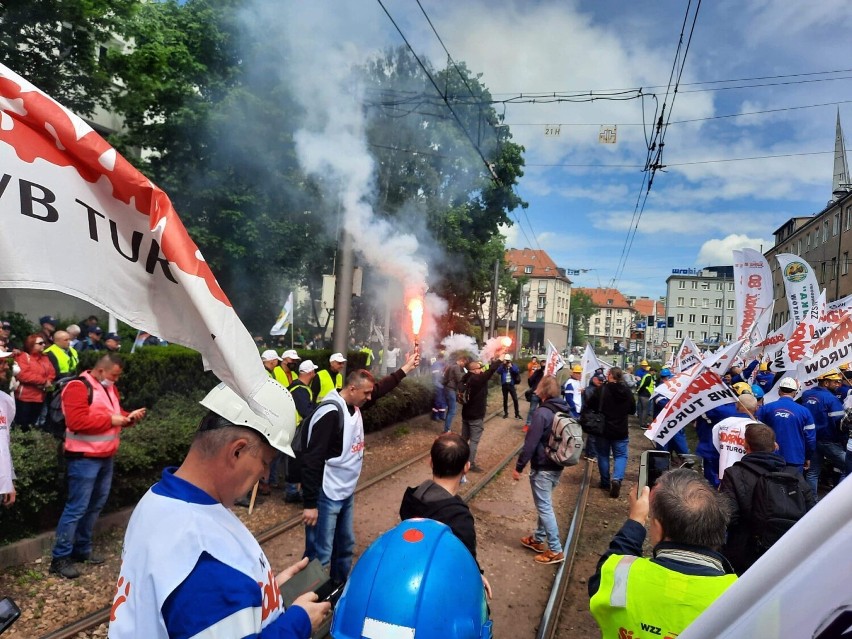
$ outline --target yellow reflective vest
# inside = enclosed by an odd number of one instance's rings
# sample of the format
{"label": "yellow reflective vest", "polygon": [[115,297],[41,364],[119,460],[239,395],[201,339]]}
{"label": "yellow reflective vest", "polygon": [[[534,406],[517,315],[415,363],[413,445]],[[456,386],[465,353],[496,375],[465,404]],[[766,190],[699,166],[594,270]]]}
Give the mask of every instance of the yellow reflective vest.
{"label": "yellow reflective vest", "polygon": [[317,404],[332,390],[341,390],[343,386],[343,377],[342,373],[336,373],[332,379],[331,371],[325,369],[318,371],[317,376],[320,382],[320,389],[317,398]]}
{"label": "yellow reflective vest", "polygon": [[646,558],[627,555],[611,555],[602,567],[600,587],[590,601],[591,612],[601,629],[603,639],[620,639],[624,637],[635,639],[645,639],[676,636],[681,633],[730,586],[736,581],[736,575],[707,576],[689,575],[666,568]]}
{"label": "yellow reflective vest", "polygon": [[268,374],[270,378],[274,379],[286,388],[289,386],[289,382],[286,377],[285,372],[279,367],[281,366],[276,366],[273,370],[266,369]]}
{"label": "yellow reflective vest", "polygon": [[59,369],[58,374],[63,375],[70,373],[76,373],[79,361],[79,357],[77,352],[73,347],[69,347],[67,352],[55,344],[52,344],[44,350],[45,355],[52,353],[58,364]]}
{"label": "yellow reflective vest", "polygon": [[[313,393],[310,387],[297,379],[288,389],[292,392],[294,390],[298,388],[304,388],[308,393],[311,402],[313,402]],[[297,425],[301,423],[305,416],[300,414],[297,407],[296,412],[296,423]]]}

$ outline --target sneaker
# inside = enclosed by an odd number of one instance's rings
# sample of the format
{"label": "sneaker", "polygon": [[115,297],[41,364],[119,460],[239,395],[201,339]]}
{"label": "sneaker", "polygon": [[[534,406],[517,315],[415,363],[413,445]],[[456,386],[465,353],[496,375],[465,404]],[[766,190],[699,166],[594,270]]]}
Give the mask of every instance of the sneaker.
{"label": "sneaker", "polygon": [[598,488],[608,491],[611,490],[611,484],[608,482],[603,482],[599,483]]}
{"label": "sneaker", "polygon": [[505,419],[506,418],[508,418],[508,413],[504,413],[502,417]]}
{"label": "sneaker", "polygon": [[525,419],[519,414],[515,414],[515,419]]}
{"label": "sneaker", "polygon": [[535,562],[541,564],[553,564],[563,562],[565,558],[563,553],[561,552],[556,553],[548,549],[542,553],[538,555],[534,558]]}
{"label": "sneaker", "polygon": [[532,550],[538,553],[542,553],[547,550],[544,544],[544,542],[536,541],[533,536],[528,536],[520,539],[520,541],[523,546]]}
{"label": "sneaker", "polygon": [[85,554],[74,554],[70,555],[71,561],[75,563],[87,563],[93,565],[100,565],[105,563],[106,559],[99,555],[93,553]]}
{"label": "sneaker", "polygon": [[74,565],[70,557],[66,556],[67,557],[54,558],[52,559],[49,570],[50,573],[57,574],[67,579],[74,579],[79,577],[81,573]]}
{"label": "sneaker", "polygon": [[469,470],[474,473],[483,473],[484,469],[476,465],[472,465]]}
{"label": "sneaker", "polygon": [[612,480],[610,487],[609,494],[611,498],[618,498],[620,494],[621,482],[620,480]]}

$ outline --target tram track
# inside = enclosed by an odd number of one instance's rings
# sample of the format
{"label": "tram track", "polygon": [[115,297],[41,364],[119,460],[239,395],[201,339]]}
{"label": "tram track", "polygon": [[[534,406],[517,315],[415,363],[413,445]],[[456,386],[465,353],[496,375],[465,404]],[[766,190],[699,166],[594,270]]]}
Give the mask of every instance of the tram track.
{"label": "tram track", "polygon": [[[110,621],[111,606],[105,606],[49,633],[42,635],[39,639],[73,639],[82,633],[91,631]],[[396,474],[407,469],[428,457],[431,451],[427,449],[394,465],[359,483],[356,489],[356,494],[366,491]],[[465,503],[469,502],[493,480],[519,452],[523,444],[516,447],[478,481],[465,490],[461,496]],[[297,514],[254,535],[260,545],[271,543],[286,533],[303,525],[301,511]],[[489,415],[485,421],[490,421],[499,415],[502,410]]]}

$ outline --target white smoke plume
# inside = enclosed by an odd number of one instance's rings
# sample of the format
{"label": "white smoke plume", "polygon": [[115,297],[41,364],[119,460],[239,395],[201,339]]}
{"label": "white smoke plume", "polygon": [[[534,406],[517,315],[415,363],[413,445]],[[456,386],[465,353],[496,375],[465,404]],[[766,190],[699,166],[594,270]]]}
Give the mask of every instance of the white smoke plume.
{"label": "white smoke plume", "polygon": [[468,354],[475,360],[486,362],[492,361],[508,351],[507,347],[503,342],[504,337],[498,336],[488,339],[482,349],[480,350],[475,338],[465,335],[457,334],[444,338],[441,343],[445,351],[448,355],[460,352]]}

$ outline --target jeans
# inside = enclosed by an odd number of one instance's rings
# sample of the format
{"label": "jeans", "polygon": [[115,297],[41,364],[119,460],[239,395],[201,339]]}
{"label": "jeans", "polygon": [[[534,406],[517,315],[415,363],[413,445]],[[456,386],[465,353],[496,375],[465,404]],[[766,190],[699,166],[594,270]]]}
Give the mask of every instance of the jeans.
{"label": "jeans", "polygon": [[689,450],[685,430],[682,429],[672,437],[667,444],[661,445],[655,442],[656,450],[664,450],[677,453],[679,455],[684,455],[689,454]]}
{"label": "jeans", "polygon": [[508,397],[511,396],[513,403],[515,416],[519,416],[519,407],[516,389],[514,384],[502,384],[503,403],[504,415],[508,414]]}
{"label": "jeans", "polygon": [[842,471],[841,480],[845,478],[846,464],[846,452],[842,445],[835,442],[822,442],[818,441],[816,445],[816,451],[810,459],[810,467],[804,472],[804,477],[811,487],[815,497],[817,497],[817,490],[823,459],[827,457],[832,465]]}
{"label": "jeans", "polygon": [[534,502],[538,516],[536,529],[533,536],[536,541],[542,541],[546,538],[549,549],[557,554],[563,550],[560,539],[557,521],[553,510],[552,499],[552,492],[559,483],[562,471],[536,470],[532,469],[530,473],[530,483]]}
{"label": "jeans", "polygon": [[447,410],[443,432],[450,432],[451,430],[452,422],[456,413],[457,403],[456,390],[448,387],[444,389],[444,392],[447,406]]}
{"label": "jeans", "polygon": [[637,414],[639,421],[640,427],[644,427],[648,425],[652,418],[652,414],[650,404],[650,397],[638,396],[637,399]]}
{"label": "jeans", "polygon": [[526,426],[530,426],[532,417],[533,414],[540,404],[540,399],[534,392],[530,402],[530,406],[525,422]]}
{"label": "jeans", "polygon": [[462,438],[469,443],[470,450],[469,461],[472,467],[475,466],[475,461],[478,445],[484,430],[484,419],[468,420],[462,419]]}
{"label": "jeans", "polygon": [[[599,436],[594,438],[597,452],[597,460],[600,476],[600,481],[602,486],[608,486],[611,479],[617,481],[623,481],[627,463],[628,437],[621,440],[610,440]],[[614,460],[614,470],[610,478],[610,450]]]}
{"label": "jeans", "polygon": [[87,556],[92,552],[92,537],[94,524],[109,495],[113,473],[113,458],[90,458],[83,457],[67,459],[68,497],[57,527],[55,544],[52,553],[53,558],[62,558],[70,555]]}
{"label": "jeans", "polygon": [[[354,509],[354,494],[342,500],[332,500],[321,490],[317,500],[318,518],[316,527],[306,527],[306,556],[317,559],[330,570],[330,578],[340,582],[345,581],[351,569],[355,543],[353,519]],[[314,557],[311,556],[311,550],[315,551]]]}

